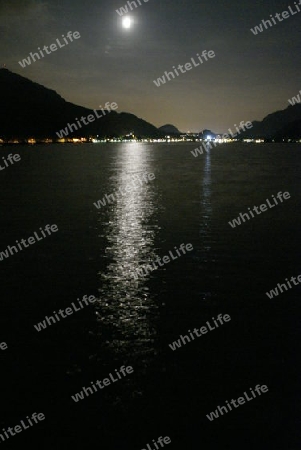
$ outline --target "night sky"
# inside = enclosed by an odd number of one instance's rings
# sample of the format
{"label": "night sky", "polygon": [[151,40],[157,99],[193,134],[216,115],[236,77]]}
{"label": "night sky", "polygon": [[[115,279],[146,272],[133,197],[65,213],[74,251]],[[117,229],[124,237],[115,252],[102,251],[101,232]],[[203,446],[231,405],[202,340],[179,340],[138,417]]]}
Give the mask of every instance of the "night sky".
{"label": "night sky", "polygon": [[[119,104],[119,111],[130,112],[158,126],[170,123],[176,126],[182,131],[197,131],[208,128],[221,133],[241,121],[260,120],[268,114],[288,106],[288,99],[297,94],[301,88],[300,71],[300,37],[301,13],[292,16],[255,36],[250,30],[263,20],[294,6],[294,1],[284,1],[200,0],[149,0],[128,14],[135,20],[131,29],[124,29],[116,10],[125,4],[126,0],[0,0],[0,42],[1,64],[5,63],[8,69],[56,91],[68,101],[90,108],[96,108],[108,101]],[[159,87],[152,82],[174,66],[184,64],[204,50],[214,50],[216,57]],[[69,31],[79,31],[81,38],[23,69],[18,62],[39,48],[51,44]]]}

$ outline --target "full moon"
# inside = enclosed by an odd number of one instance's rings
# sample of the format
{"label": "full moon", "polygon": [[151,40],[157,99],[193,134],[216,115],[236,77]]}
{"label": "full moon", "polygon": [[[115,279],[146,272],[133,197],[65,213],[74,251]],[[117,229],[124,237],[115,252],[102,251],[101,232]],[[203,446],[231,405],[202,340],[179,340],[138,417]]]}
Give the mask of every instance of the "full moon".
{"label": "full moon", "polygon": [[131,29],[132,21],[130,17],[125,17],[124,19],[123,17],[122,24],[123,28],[129,29],[130,27]]}

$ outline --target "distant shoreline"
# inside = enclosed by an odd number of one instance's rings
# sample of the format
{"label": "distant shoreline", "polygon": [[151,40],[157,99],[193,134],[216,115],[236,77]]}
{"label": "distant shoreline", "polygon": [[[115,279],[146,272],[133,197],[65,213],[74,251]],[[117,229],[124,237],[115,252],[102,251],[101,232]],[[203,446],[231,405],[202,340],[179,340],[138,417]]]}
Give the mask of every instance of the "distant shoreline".
{"label": "distant shoreline", "polygon": [[[172,144],[179,143],[186,143],[209,142],[202,139],[180,139],[174,138],[170,139],[166,138],[160,138],[156,139],[152,138],[131,139],[105,138],[99,140],[90,138],[60,139],[62,140],[48,139],[10,139],[8,140],[0,139],[0,146],[15,146],[24,145],[28,146],[41,145],[72,144],[72,145],[87,144],[101,144],[124,143],[168,143]],[[296,144],[301,143],[301,139],[291,139],[275,140],[269,139],[249,138],[245,139],[241,138],[242,139],[232,139],[222,142],[218,142],[219,145],[232,143],[251,144]]]}

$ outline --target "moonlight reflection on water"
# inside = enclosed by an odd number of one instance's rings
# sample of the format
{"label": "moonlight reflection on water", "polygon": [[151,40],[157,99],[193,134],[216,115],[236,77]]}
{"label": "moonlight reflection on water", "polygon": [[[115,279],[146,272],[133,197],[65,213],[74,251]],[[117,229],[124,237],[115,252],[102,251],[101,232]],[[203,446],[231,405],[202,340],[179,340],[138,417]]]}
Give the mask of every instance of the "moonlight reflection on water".
{"label": "moonlight reflection on water", "polygon": [[104,256],[107,262],[106,270],[99,274],[101,284],[100,291],[99,310],[100,334],[105,335],[109,345],[114,351],[129,354],[148,354],[153,351],[153,341],[156,335],[154,320],[158,313],[158,309],[153,296],[151,296],[147,286],[148,276],[139,280],[135,280],[134,275],[141,265],[149,262],[157,256],[154,247],[154,240],[158,226],[154,216],[156,205],[156,194],[153,182],[141,185],[132,184],[133,175],[141,175],[152,170],[144,152],[138,144],[133,146],[131,150],[123,153],[120,170],[112,181],[118,190],[120,187],[123,193],[128,185],[134,186],[126,195],[117,197],[115,202],[101,210],[99,219],[104,227],[103,232],[107,240],[106,252]]}

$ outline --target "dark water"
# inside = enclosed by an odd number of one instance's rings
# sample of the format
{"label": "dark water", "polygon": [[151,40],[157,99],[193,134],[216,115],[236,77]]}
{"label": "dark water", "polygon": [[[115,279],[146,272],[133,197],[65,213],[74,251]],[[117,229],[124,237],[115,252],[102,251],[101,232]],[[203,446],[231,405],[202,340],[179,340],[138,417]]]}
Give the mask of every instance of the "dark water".
{"label": "dark water", "polygon": [[[21,155],[22,160],[1,172],[0,252],[48,224],[57,224],[60,231],[1,262],[1,341],[7,342],[9,349],[0,352],[2,381],[1,385],[2,427],[14,426],[32,412],[44,412],[46,421],[2,444],[10,448],[31,443],[34,448],[57,449],[65,448],[142,449],[160,436],[169,436],[172,442],[167,448],[193,449],[267,449],[296,450],[300,448],[300,392],[299,388],[300,286],[295,287],[271,300],[264,294],[286,278],[301,274],[300,251],[301,145],[225,145],[195,159],[190,152],[196,144],[114,144],[106,145],[1,147],[2,157],[14,151]],[[86,294],[97,296],[98,302],[38,333],[32,326],[61,308],[65,308]],[[93,381],[100,380],[123,365],[132,365],[135,373],[77,403],[70,397]],[[235,399],[258,384],[267,385],[269,392],[211,423],[205,416],[228,400]],[[190,329],[199,328],[219,313],[231,315],[230,322],[173,352],[168,345]],[[290,193],[290,199],[234,229],[227,223],[250,207],[261,204],[280,191]],[[138,280],[133,280],[133,274],[140,266],[163,256],[182,243],[192,243],[194,250]],[[152,171],[156,178],[97,210],[93,203],[120,188],[126,188],[133,176]]]}

